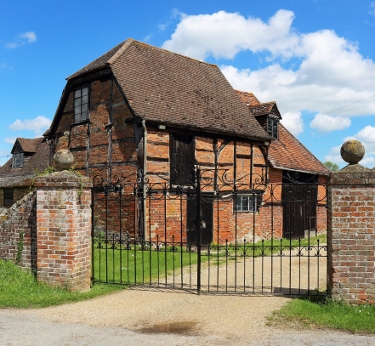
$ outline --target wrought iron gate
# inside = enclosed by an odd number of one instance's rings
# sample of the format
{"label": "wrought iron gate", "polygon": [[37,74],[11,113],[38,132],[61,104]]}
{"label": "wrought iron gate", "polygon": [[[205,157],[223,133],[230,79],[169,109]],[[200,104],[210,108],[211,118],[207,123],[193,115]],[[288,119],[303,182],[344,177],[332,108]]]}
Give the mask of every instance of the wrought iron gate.
{"label": "wrought iron gate", "polygon": [[[146,179],[143,175],[123,177],[109,182],[100,177],[95,177],[92,197],[93,221],[92,244],[92,283],[99,282],[191,290],[197,292],[299,295],[306,294],[310,295],[323,294],[326,288],[326,266],[327,248],[325,243],[326,235],[326,187],[317,182],[271,183],[261,179],[250,186],[245,178],[240,181],[229,181],[225,174],[219,175],[217,171],[201,171],[197,169],[193,178],[179,185],[161,175]],[[302,205],[304,212],[298,223],[302,229],[287,230],[288,224],[285,220],[285,210],[298,210]],[[299,183],[303,188],[296,188]]]}

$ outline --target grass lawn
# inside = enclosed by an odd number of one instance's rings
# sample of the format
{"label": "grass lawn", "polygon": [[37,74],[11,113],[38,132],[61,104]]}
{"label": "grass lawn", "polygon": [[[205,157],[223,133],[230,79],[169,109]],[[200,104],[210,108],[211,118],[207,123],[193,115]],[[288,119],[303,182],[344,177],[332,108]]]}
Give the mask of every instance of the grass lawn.
{"label": "grass lawn", "polygon": [[289,325],[293,327],[312,328],[325,328],[351,332],[356,333],[375,333],[375,305],[369,305],[352,306],[342,303],[338,303],[326,298],[319,301],[315,301],[311,299],[306,299],[298,298],[293,300],[277,311],[269,318],[269,324],[277,326],[280,325]]}
{"label": "grass lawn", "polygon": [[103,282],[129,284],[129,285],[150,283],[156,279],[159,283],[170,274],[179,275],[183,267],[185,271],[191,266],[196,264],[198,256],[196,252],[190,252],[183,250],[179,247],[171,247],[156,251],[152,249],[146,250],[142,250],[138,248],[128,249],[114,249],[108,248],[94,249],[94,281]]}
{"label": "grass lawn", "polygon": [[110,293],[124,288],[124,286],[103,284],[97,284],[88,292],[81,293],[68,291],[67,289],[57,288],[50,287],[42,283],[38,283],[33,275],[29,271],[23,270],[16,266],[13,262],[0,260],[0,308],[37,308],[90,299],[94,297]]}

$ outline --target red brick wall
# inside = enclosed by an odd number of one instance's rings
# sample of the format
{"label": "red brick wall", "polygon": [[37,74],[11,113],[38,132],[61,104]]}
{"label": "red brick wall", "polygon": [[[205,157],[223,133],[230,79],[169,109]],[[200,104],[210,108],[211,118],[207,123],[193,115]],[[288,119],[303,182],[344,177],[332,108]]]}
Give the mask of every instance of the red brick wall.
{"label": "red brick wall", "polygon": [[74,92],[71,91],[63,110],[61,119],[56,129],[56,133],[67,134],[56,139],[56,151],[60,149],[70,149],[74,155],[75,163],[75,168],[84,174],[93,178],[98,175],[108,180],[110,180],[136,173],[136,163],[137,159],[135,138],[134,133],[134,126],[125,124],[125,119],[132,116],[119,90],[114,82],[110,79],[96,80],[91,83],[90,104],[90,123],[74,124]]}
{"label": "red brick wall", "polygon": [[89,179],[69,172],[65,171],[39,177],[35,180],[37,208],[36,216],[37,234],[37,279],[50,285],[65,287],[71,290],[85,291],[90,289],[91,263],[91,184]]}
{"label": "red brick wall", "polygon": [[36,193],[29,193],[20,200],[15,203],[11,208],[4,210],[0,213],[0,258],[15,262],[19,259],[18,266],[35,270],[36,266],[36,220]]}
{"label": "red brick wall", "polygon": [[374,172],[364,173],[347,172],[343,170],[333,174],[329,185],[328,226],[328,266],[329,290],[333,299],[351,304],[375,303],[375,182],[375,176]]}
{"label": "red brick wall", "polygon": [[10,209],[4,209],[0,215],[0,258],[16,262],[19,266],[30,269],[37,274],[38,280],[51,285],[65,287],[72,290],[86,290],[90,289],[91,263],[91,190],[92,184],[88,178],[80,177],[73,173],[66,171],[38,177],[35,180],[36,191],[30,193],[16,203]]}

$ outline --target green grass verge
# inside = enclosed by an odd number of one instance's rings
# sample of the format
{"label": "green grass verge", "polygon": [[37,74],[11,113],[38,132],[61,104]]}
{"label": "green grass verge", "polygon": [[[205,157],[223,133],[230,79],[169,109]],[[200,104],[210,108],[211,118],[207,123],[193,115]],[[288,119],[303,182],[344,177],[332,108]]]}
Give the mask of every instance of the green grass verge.
{"label": "green grass verge", "polygon": [[13,262],[0,260],[0,308],[38,308],[85,300],[93,298],[97,296],[104,295],[125,288],[118,285],[111,285],[97,284],[88,292],[72,292],[66,289],[51,287],[41,283],[38,283],[30,271],[23,270],[15,265]]}
{"label": "green grass verge", "polygon": [[351,306],[347,304],[335,302],[326,298],[316,302],[312,299],[304,299],[296,298],[277,311],[270,317],[269,322],[272,325],[289,325],[294,328],[299,326],[303,328],[326,328],[352,332],[353,333],[375,333],[375,305],[367,305]]}
{"label": "green grass verge", "polygon": [[94,281],[126,284],[130,285],[137,284],[150,283],[156,280],[160,282],[170,274],[179,275],[182,267],[187,268],[196,264],[198,256],[196,252],[188,252],[183,250],[179,247],[161,249],[160,251],[150,250],[142,250],[138,248],[129,250],[125,249],[94,249],[94,274],[93,272]]}

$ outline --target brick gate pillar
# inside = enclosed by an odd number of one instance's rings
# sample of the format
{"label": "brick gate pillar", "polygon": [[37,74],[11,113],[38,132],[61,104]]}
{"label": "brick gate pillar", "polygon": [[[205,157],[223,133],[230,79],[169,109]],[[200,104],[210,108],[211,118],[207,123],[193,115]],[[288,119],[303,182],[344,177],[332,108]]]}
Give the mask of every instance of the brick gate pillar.
{"label": "brick gate pillar", "polygon": [[350,164],[344,168],[332,174],[330,180],[328,190],[328,289],[331,296],[334,300],[354,304],[375,303],[375,258],[374,254],[375,248],[375,172],[358,164],[364,155],[364,147],[360,142],[352,140],[343,144],[341,151],[342,158]]}
{"label": "brick gate pillar", "polygon": [[92,184],[89,178],[65,170],[43,176],[37,177],[35,181],[37,205],[37,277],[39,281],[55,286],[59,286],[78,291],[86,291],[90,289],[91,266],[91,191]]}

